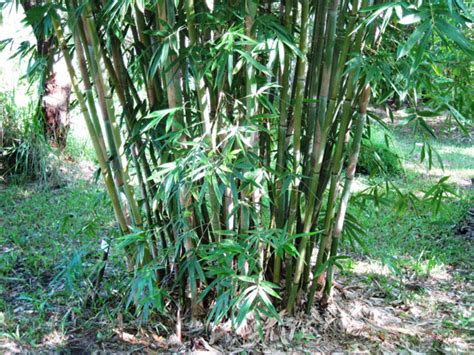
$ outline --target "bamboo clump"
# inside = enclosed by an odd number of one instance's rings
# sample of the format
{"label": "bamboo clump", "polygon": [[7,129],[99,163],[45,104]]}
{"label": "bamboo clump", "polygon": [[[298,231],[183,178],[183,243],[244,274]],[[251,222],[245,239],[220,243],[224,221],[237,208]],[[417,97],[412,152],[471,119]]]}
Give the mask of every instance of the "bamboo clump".
{"label": "bamboo clump", "polygon": [[[52,8],[61,16],[53,16],[54,31],[61,47],[81,110],[84,116],[120,230],[131,272],[137,276],[141,270],[154,269],[152,282],[160,289],[179,287],[179,302],[195,317],[199,315],[199,303],[213,304],[232,294],[240,301],[222,306],[221,317],[247,308],[273,310],[284,307],[291,315],[304,299],[309,313],[317,293],[326,303],[330,295],[335,265],[367,114],[371,89],[363,75],[346,64],[372,46],[373,27],[362,25],[368,0],[201,1],[187,0],[180,2],[169,0],[130,2],[66,0],[65,7]],[[317,263],[311,265],[313,255]]]}

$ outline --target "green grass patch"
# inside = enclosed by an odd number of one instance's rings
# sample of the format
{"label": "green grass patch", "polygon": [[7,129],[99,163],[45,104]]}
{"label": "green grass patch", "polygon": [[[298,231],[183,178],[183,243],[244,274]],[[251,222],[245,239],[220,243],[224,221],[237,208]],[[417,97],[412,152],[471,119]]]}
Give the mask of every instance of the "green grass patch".
{"label": "green grass patch", "polygon": [[[357,197],[355,203],[350,206],[350,212],[367,232],[362,239],[370,251],[371,257],[384,261],[393,260],[396,267],[404,268],[408,267],[417,272],[428,272],[436,266],[443,265],[470,267],[474,256],[472,241],[465,242],[456,235],[456,226],[464,220],[469,209],[474,203],[474,191],[470,186],[470,179],[474,177],[474,149],[471,144],[462,143],[457,140],[442,139],[430,142],[431,147],[439,153],[444,170],[439,162],[429,170],[426,161],[421,162],[421,153],[422,145],[417,138],[399,129],[389,132],[379,129],[372,129],[368,146],[379,147],[387,166],[394,164],[394,171],[405,172],[400,175],[367,177],[359,176],[358,183],[364,187],[380,185],[385,186],[388,181],[399,189],[399,193],[407,195],[411,194],[421,200],[404,201],[403,214],[397,209],[400,197],[395,189],[378,201],[363,201],[357,204]],[[445,183],[455,195],[446,192],[438,211],[434,214],[433,201],[423,201],[424,194],[444,176],[449,176]],[[363,154],[361,164],[367,164],[367,156]]]}
{"label": "green grass patch", "polygon": [[0,190],[0,276],[0,333],[19,341],[30,344],[39,344],[45,336],[54,330],[68,331],[82,314],[81,306],[89,286],[87,281],[95,272],[101,256],[100,240],[112,235],[116,228],[112,211],[103,188],[81,181],[59,189],[52,189],[36,185],[19,186],[11,185],[6,189]]}

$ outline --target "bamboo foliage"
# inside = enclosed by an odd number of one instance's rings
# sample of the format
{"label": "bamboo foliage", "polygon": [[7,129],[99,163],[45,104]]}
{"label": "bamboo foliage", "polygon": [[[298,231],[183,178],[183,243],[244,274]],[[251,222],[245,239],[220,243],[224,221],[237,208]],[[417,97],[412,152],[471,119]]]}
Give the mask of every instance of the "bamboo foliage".
{"label": "bamboo foliage", "polygon": [[[367,50],[366,42],[372,38],[373,28],[364,22],[367,0],[275,1],[147,1],[87,1],[66,0],[65,8],[52,6],[54,27],[91,137],[122,234],[119,245],[124,247],[132,263],[131,297],[143,315],[152,310],[165,311],[164,297],[172,297],[194,317],[199,317],[202,304],[212,305],[206,316],[217,322],[231,316],[237,325],[250,312],[278,317],[277,308],[282,307],[292,314],[305,300],[307,311],[311,309],[315,295],[322,290],[325,303],[330,295],[339,242],[344,232],[344,223],[361,140],[367,118],[370,87],[358,63]],[[80,74],[78,79],[69,45],[73,48]]]}

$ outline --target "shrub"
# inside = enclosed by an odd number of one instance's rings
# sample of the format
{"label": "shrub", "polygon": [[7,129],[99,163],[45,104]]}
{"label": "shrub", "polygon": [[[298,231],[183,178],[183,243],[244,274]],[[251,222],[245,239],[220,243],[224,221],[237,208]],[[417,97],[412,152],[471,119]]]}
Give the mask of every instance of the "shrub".
{"label": "shrub", "polygon": [[363,141],[361,148],[357,170],[358,173],[372,176],[385,174],[388,175],[399,175],[403,173],[403,169],[400,156],[388,146],[384,143],[374,142],[368,139]]}
{"label": "shrub", "polygon": [[14,99],[16,94],[9,92],[5,93],[0,93],[0,176],[4,179],[8,176],[16,178],[23,181],[28,180],[39,180],[44,182],[51,177],[55,169],[51,163],[49,157],[51,153],[51,149],[45,140],[42,130],[42,126],[34,113],[33,104],[25,108],[17,106]]}

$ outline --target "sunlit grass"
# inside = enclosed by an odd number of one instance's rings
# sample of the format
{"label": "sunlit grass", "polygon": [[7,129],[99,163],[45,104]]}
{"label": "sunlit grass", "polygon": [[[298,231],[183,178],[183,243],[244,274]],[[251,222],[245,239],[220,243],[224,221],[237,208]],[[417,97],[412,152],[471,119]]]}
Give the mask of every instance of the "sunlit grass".
{"label": "sunlit grass", "polygon": [[[392,149],[403,158],[405,173],[400,176],[389,178],[393,183],[403,191],[410,191],[421,198],[428,189],[443,176],[450,176],[449,181],[457,195],[446,199],[438,214],[433,216],[431,209],[420,202],[418,215],[415,211],[409,210],[405,213],[400,215],[394,213],[392,206],[383,206],[378,209],[374,208],[369,208],[363,211],[354,207],[354,212],[362,221],[368,232],[366,239],[368,247],[376,245],[376,248],[370,248],[374,255],[381,257],[385,255],[410,255],[414,260],[419,257],[424,260],[434,258],[436,264],[461,262],[466,264],[473,255],[458,248],[458,241],[453,235],[453,230],[455,226],[465,215],[469,205],[474,199],[474,191],[470,188],[471,180],[474,176],[474,146],[467,144],[462,144],[445,139],[431,144],[439,152],[444,166],[444,171],[438,165],[429,170],[425,162],[420,162],[419,148],[414,140],[405,134],[394,132],[392,136]],[[356,191],[360,191],[370,186],[371,182],[367,177],[359,176],[357,180]],[[372,138],[376,141],[383,141],[383,133],[379,130],[374,130]],[[375,181],[383,181],[387,178],[379,177]]]}

